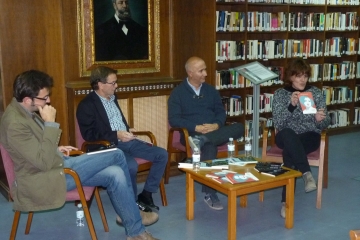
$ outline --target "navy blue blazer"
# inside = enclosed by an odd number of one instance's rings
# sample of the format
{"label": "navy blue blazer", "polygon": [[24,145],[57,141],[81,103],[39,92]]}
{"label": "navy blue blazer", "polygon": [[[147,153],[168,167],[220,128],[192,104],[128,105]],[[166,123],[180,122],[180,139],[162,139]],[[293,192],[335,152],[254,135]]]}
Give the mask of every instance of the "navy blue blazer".
{"label": "navy blue blazer", "polygon": [[[108,117],[104,107],[98,95],[93,91],[84,98],[79,104],[76,113],[76,115],[81,133],[85,141],[89,141],[106,140],[112,143],[117,144],[118,140],[116,131],[112,131]],[[128,132],[129,130],[129,126],[122,112],[115,94],[115,105],[119,108],[123,121],[126,126]]]}

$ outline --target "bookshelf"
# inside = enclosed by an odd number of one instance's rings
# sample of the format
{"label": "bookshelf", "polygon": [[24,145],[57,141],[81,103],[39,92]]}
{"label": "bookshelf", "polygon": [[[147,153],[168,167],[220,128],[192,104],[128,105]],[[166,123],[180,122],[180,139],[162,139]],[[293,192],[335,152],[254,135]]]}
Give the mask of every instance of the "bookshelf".
{"label": "bookshelf", "polygon": [[[320,0],[313,4],[305,4],[312,1],[281,1],[265,2],[247,0],[243,1],[213,1],[214,26],[208,26],[209,31],[215,31],[213,42],[215,57],[211,59],[205,59],[206,63],[211,60],[215,69],[208,69],[208,81],[215,86],[226,101],[234,95],[242,97],[243,113],[241,114],[237,111],[228,115],[227,122],[240,122],[244,124],[252,119],[252,111],[246,111],[247,98],[252,95],[252,86],[248,87],[245,80],[245,88],[240,83],[244,80],[237,80],[235,86],[227,85],[229,77],[225,74],[227,70],[253,61],[257,61],[268,67],[275,67],[281,74],[281,67],[284,67],[289,59],[300,57],[306,59],[313,68],[314,75],[311,79],[311,84],[321,89],[326,87],[331,96],[328,108],[338,121],[346,115],[345,120],[329,127],[329,134],[337,134],[360,129],[360,100],[355,98],[356,89],[360,87],[359,28],[360,5],[358,1],[331,1],[329,5],[326,0]],[[260,88],[260,94],[273,93],[277,88],[282,87],[281,81],[276,81],[271,84],[266,84]],[[260,111],[260,118],[271,118],[272,113],[267,111]],[[223,85],[222,77],[226,77]],[[229,79],[233,77],[232,72]]]}

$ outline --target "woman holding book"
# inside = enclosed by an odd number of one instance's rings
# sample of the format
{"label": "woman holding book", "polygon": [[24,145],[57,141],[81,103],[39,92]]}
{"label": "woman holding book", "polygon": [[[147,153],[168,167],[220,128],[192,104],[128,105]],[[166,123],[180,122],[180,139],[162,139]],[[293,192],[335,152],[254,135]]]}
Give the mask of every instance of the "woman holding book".
{"label": "woman holding book", "polygon": [[306,114],[312,114],[317,112],[316,108],[312,105],[314,105],[313,102],[313,101],[310,97],[306,96],[300,96],[300,101],[302,105],[303,113]]}
{"label": "woman holding book", "polygon": [[[321,90],[314,86],[308,85],[308,80],[311,73],[311,69],[308,63],[299,58],[290,62],[285,70],[284,88],[275,90],[273,102],[273,120],[277,133],[275,139],[276,145],[283,150],[283,158],[284,166],[299,170],[303,175],[303,179],[305,183],[305,192],[310,192],[316,190],[316,184],[311,172],[307,158],[307,154],[314,151],[319,148],[322,130],[328,127],[331,119],[327,113],[326,104]],[[300,95],[312,95],[314,104],[317,108],[316,114],[303,114],[299,99]],[[282,194],[282,200],[281,216],[285,219],[285,204],[286,190],[284,186]]]}

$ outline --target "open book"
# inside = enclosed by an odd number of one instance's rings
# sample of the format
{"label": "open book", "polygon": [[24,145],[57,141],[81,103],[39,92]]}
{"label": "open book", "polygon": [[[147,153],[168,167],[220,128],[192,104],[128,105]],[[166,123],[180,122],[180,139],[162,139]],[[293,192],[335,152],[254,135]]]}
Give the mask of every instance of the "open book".
{"label": "open book", "polygon": [[304,114],[314,114],[317,112],[315,104],[312,93],[310,92],[302,92],[298,94],[300,105]]}

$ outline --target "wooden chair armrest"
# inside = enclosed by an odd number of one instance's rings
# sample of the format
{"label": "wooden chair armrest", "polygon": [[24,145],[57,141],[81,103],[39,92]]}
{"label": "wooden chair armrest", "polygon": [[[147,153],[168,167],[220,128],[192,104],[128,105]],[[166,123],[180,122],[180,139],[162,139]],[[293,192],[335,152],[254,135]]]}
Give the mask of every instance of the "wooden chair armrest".
{"label": "wooden chair armrest", "polygon": [[70,150],[69,156],[78,156],[84,154],[84,151],[78,150],[72,150],[71,152]]}
{"label": "wooden chair armrest", "polygon": [[87,147],[91,145],[101,145],[107,147],[108,147],[112,144],[108,141],[104,140],[100,140],[98,141],[86,141],[82,144],[81,149],[82,150],[80,151],[87,152]]}
{"label": "wooden chair armrest", "polygon": [[150,139],[151,143],[155,146],[157,146],[157,143],[155,135],[150,131],[138,131],[134,132],[131,132],[135,135],[142,136],[146,136]]}
{"label": "wooden chair armrest", "polygon": [[171,127],[169,130],[168,147],[172,147],[173,135],[174,132],[177,131],[178,131],[184,135],[187,158],[191,158],[192,156],[192,151],[190,147],[190,145],[188,141],[189,134],[186,128],[175,127]]}
{"label": "wooden chair armrest", "polygon": [[80,181],[80,179],[76,171],[70,168],[64,168],[64,173],[67,174],[68,174],[73,177],[74,180],[77,188],[79,189],[79,186],[82,190],[82,185]]}

